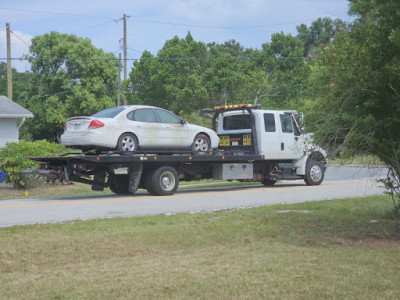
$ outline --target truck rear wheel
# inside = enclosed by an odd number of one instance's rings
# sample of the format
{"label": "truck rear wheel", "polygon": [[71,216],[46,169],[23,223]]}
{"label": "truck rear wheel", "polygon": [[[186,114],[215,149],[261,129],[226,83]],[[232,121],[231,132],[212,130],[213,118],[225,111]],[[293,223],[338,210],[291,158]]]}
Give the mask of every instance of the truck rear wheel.
{"label": "truck rear wheel", "polygon": [[129,176],[127,175],[118,175],[110,174],[109,177],[108,181],[108,185],[111,191],[116,194],[121,195],[130,195],[128,183],[129,185]]}
{"label": "truck rear wheel", "polygon": [[177,171],[173,167],[167,166],[163,166],[147,174],[145,180],[145,185],[147,190],[150,194],[160,196],[171,195],[175,193],[178,187],[179,183],[179,177]]}
{"label": "truck rear wheel", "polygon": [[307,161],[306,172],[304,180],[307,185],[320,185],[322,182],[324,178],[324,168],[321,162],[313,160]]}
{"label": "truck rear wheel", "polygon": [[264,178],[261,182],[263,185],[268,186],[273,186],[277,181],[278,180]]}

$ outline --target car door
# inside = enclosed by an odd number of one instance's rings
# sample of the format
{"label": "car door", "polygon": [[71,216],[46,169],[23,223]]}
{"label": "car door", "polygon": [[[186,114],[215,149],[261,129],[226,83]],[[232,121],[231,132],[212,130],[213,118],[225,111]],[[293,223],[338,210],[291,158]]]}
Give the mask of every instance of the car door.
{"label": "car door", "polygon": [[161,127],[157,120],[157,118],[151,108],[139,108],[141,109],[136,109],[127,114],[127,118],[131,121],[129,127],[129,131],[133,132],[137,136],[139,143],[139,147],[143,147],[145,148],[159,146],[161,145],[162,136]]}
{"label": "car door", "polygon": [[165,110],[161,109],[153,109],[158,118],[160,126],[161,136],[161,145],[164,147],[173,149],[187,147],[191,145],[193,141],[191,135],[190,129],[188,124],[184,122],[181,118]]}

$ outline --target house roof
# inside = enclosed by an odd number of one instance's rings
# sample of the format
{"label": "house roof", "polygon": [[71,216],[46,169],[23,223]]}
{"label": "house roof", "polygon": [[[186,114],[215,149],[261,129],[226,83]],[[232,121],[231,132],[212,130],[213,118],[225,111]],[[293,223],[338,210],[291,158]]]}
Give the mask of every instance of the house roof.
{"label": "house roof", "polygon": [[10,99],[4,96],[0,96],[0,118],[32,118],[34,117],[33,113],[19,105]]}

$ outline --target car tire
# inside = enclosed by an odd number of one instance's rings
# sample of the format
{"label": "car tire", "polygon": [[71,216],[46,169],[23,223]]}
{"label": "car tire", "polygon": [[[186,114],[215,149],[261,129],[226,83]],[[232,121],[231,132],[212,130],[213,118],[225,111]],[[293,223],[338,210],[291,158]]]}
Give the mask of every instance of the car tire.
{"label": "car tire", "polygon": [[206,135],[202,134],[198,134],[194,139],[194,140],[191,147],[192,151],[194,154],[203,155],[207,154],[211,149],[211,144],[210,140]]}
{"label": "car tire", "polygon": [[118,140],[117,145],[117,150],[125,152],[136,152],[138,149],[138,142],[137,137],[130,133],[123,133]]}
{"label": "car tire", "polygon": [[305,183],[308,185],[320,185],[322,182],[324,178],[324,168],[321,162],[314,160],[310,160],[307,162],[306,169],[306,173],[304,179]]}
{"label": "car tire", "polygon": [[179,177],[177,171],[173,167],[167,166],[163,166],[147,174],[146,173],[145,181],[145,185],[147,190],[151,195],[162,196],[171,195],[175,193],[179,185]]}

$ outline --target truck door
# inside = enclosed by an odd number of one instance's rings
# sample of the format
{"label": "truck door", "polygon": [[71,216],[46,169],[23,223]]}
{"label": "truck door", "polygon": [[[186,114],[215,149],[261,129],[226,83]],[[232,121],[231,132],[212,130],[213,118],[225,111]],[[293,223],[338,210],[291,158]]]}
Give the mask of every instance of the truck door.
{"label": "truck door", "polygon": [[276,114],[268,112],[269,113],[263,113],[263,118],[264,126],[260,126],[259,133],[260,154],[264,155],[266,159],[280,159],[281,155],[281,150],[280,145],[281,139],[280,128],[277,124],[278,120],[275,118]]}
{"label": "truck door", "polygon": [[301,145],[300,132],[295,122],[292,114],[287,113],[283,114],[280,114],[280,124],[281,130],[280,139],[280,152],[281,150],[280,159],[296,159],[301,158],[303,154]]}

